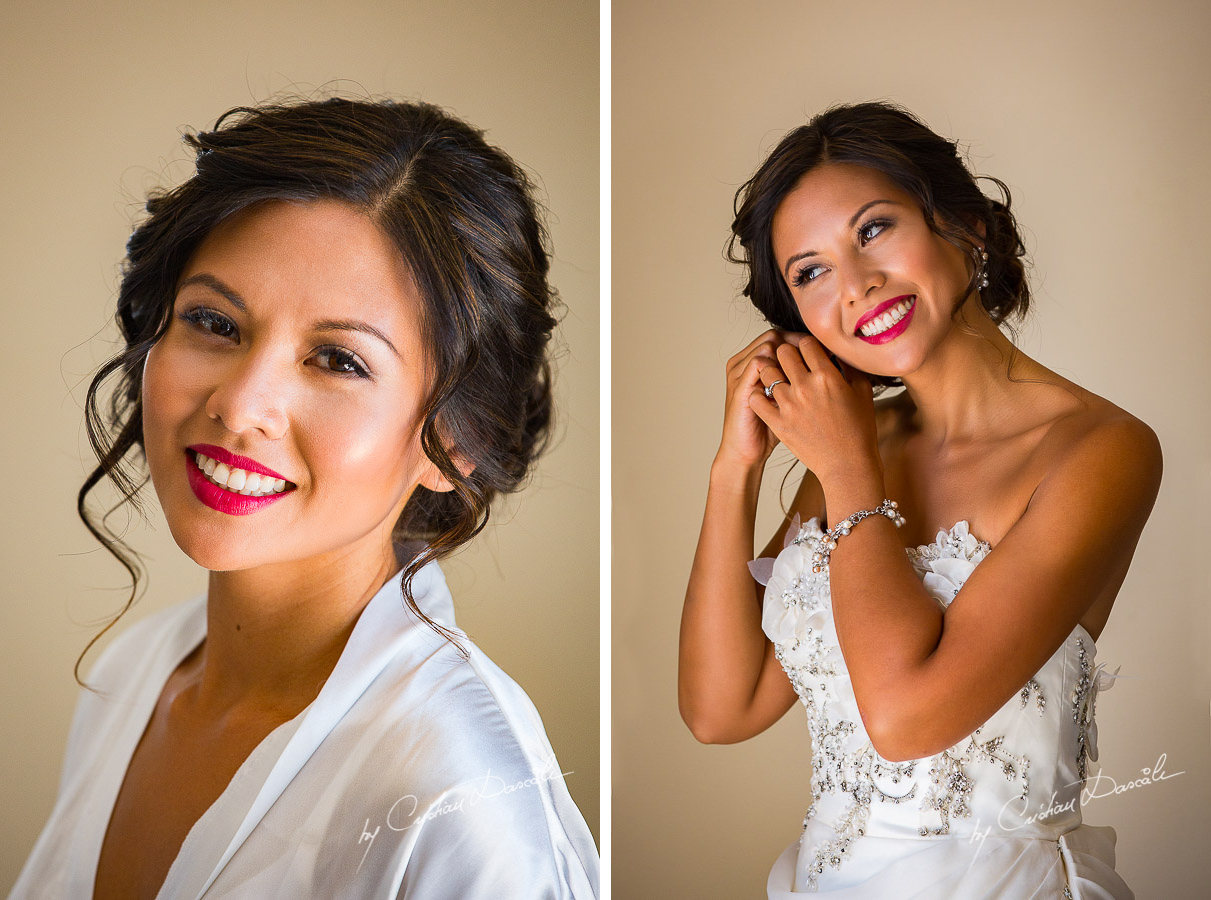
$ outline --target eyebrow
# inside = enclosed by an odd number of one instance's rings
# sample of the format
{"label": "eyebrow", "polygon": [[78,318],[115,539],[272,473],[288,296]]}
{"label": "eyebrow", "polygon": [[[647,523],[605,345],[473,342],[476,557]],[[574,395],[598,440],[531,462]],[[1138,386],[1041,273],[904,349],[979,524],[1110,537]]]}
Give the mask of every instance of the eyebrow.
{"label": "eyebrow", "polygon": [[[312,330],[321,332],[342,331],[361,332],[377,338],[387,345],[396,356],[400,357],[399,352],[392,342],[380,329],[366,322],[345,319],[343,320],[323,320],[313,323]],[[216,277],[208,273],[197,273],[187,278],[179,284],[178,293],[186,287],[193,284],[203,285],[224,297],[242,312],[247,312],[247,304],[243,297],[235,290]]]}
{"label": "eyebrow", "polygon": [[[848,228],[852,229],[858,220],[866,211],[875,206],[881,204],[891,204],[895,205],[896,201],[885,199],[877,199],[868,202],[859,208],[853,215],[848,223]],[[789,277],[789,268],[796,262],[801,260],[818,254],[818,251],[813,250],[809,250],[792,255],[787,261],[784,266],[783,273],[784,277]]]}

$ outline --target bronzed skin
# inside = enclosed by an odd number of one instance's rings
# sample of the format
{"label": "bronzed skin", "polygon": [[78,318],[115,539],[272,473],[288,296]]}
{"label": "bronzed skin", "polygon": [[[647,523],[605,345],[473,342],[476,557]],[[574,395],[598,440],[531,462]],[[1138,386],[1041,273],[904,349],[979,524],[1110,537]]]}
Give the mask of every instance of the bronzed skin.
{"label": "bronzed skin", "polygon": [[[1159,444],[1151,428],[1103,398],[1080,388],[1016,350],[966,288],[972,264],[968,255],[929,230],[914,200],[879,172],[848,164],[828,164],[808,172],[778,208],[773,221],[774,253],[811,337],[768,330],[728,362],[723,437],[711,471],[707,505],[682,617],[679,678],[680,712],[697,738],[705,742],[740,742],[770,727],[797,698],[761,628],[762,588],[749,576],[758,488],[766,460],[780,441],[809,469],[787,516],[820,516],[823,525],[893,497],[907,522],[901,530],[881,515],[862,522],[832,551],[830,573],[835,624],[864,724],[879,754],[891,761],[928,757],[961,741],[1013,696],[1046,662],[1080,622],[1096,640],[1107,620],[1158,491],[1162,464]],[[993,547],[946,610],[926,592],[903,551],[966,519],[973,534]],[[861,314],[900,295],[916,295],[914,317],[905,333],[883,346],[870,344],[854,333]],[[906,392],[876,404],[864,372],[902,377]],[[777,556],[787,525],[785,521],[758,556]],[[891,201],[872,206],[850,225],[853,214],[875,199]],[[763,388],[781,379],[770,401]],[[843,361],[844,372],[831,363],[827,351]]]}
{"label": "bronzed skin", "polygon": [[[129,766],[103,842],[94,898],[154,898],[191,827],[226,787],[241,764],[269,732],[307,707],[331,673],[361,612],[380,586],[399,569],[389,535],[414,488],[451,489],[420,450],[417,425],[429,377],[420,328],[420,299],[396,248],[364,214],[333,200],[303,204],[277,201],[242,211],[216,228],[191,259],[180,281],[205,272],[242,296],[246,311],[210,285],[198,282],[179,288],[169,330],[148,356],[143,389],[145,448],[156,493],[176,543],[209,573],[207,638],[170,676]],[[186,481],[185,447],[206,442],[259,461],[298,486],[290,495],[249,516],[230,516],[201,504]],[[316,323],[352,320],[374,326],[388,341],[363,332],[317,327]],[[176,317],[207,308],[219,316],[190,323]]]}

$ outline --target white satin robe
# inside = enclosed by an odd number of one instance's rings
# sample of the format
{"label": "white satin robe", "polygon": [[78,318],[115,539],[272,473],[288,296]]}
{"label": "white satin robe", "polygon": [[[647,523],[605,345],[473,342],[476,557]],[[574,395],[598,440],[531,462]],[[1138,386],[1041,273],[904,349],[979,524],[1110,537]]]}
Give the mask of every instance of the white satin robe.
{"label": "white satin robe", "polygon": [[[525,692],[468,639],[469,661],[405,607],[398,573],[374,595],[360,617],[334,670],[311,706],[264,738],[189,833],[158,895],[159,900],[186,898],[407,898],[411,900],[502,900],[506,898],[598,898],[599,860],[589,828],[571,798],[538,714]],[[108,696],[82,692],[73,720],[57,802],[11,894],[11,900],[90,899],[104,835],[125,772],[168,676],[206,636],[206,599],[199,597],[154,614],[124,631],[101,655],[88,680]],[[438,563],[427,564],[413,580],[416,604],[435,621],[454,628],[453,602]]]}

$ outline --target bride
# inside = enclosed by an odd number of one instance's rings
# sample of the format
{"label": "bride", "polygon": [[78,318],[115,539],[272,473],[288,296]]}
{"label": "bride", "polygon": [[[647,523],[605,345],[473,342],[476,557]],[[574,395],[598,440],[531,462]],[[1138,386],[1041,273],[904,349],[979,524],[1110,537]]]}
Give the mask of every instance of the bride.
{"label": "bride", "polygon": [[[1029,309],[1023,246],[1003,183],[1004,203],[985,196],[949,141],[894,104],[866,103],[831,108],[788,134],[738,193],[730,257],[746,267],[746,295],[773,326],[728,361],[725,418],[681,621],[678,698],[683,719],[700,742],[729,744],[756,736],[801,701],[812,737],[811,800],[802,834],[777,860],[767,886],[771,899],[818,891],[838,898],[1133,897],[1114,869],[1115,831],[1082,823],[1079,799],[1089,759],[1097,759],[1094,699],[1114,678],[1092,659],[1160,485],[1162,458],[1155,432],[1132,415],[1025,356],[1000,329]],[[785,522],[750,567],[758,493],[766,461],[780,442],[807,468]]]}
{"label": "bride", "polygon": [[[129,242],[117,307],[125,348],[99,371],[88,391],[87,424],[99,463],[80,491],[78,509],[93,534],[136,576],[134,555],[84,503],[92,489],[108,477],[132,505],[148,479],[177,546],[209,572],[207,593],[145,617],[119,634],[92,667],[73,721],[57,801],[11,895],[17,898],[341,897],[422,900],[516,897],[587,898],[599,896],[598,854],[531,700],[459,627],[440,562],[485,528],[495,498],[522,488],[548,438],[553,412],[548,346],[558,310],[541,207],[526,172],[477,128],[428,103],[334,98],[232,109],[209,131],[185,136],[197,155],[196,172],[179,186],[153,193]],[[98,390],[110,375],[119,377],[106,419]]]}

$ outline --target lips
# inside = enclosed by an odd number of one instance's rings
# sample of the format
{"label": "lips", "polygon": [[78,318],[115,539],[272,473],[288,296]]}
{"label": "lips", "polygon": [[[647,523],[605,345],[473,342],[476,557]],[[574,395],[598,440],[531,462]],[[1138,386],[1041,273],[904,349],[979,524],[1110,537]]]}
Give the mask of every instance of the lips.
{"label": "lips", "polygon": [[902,301],[914,296],[915,295],[900,295],[884,302],[866,313],[859,319],[854,328],[854,333],[859,334],[861,328],[869,322],[891,309]]}
{"label": "lips", "polygon": [[189,445],[188,449],[200,453],[232,468],[239,468],[249,472],[289,481],[286,477],[247,457],[231,453],[220,447],[206,444]]}
{"label": "lips", "polygon": [[[191,448],[184,453],[187,470],[187,476],[190,487],[197,499],[210,508],[231,515],[248,515],[258,511],[291,495],[291,490],[258,497],[231,492],[211,482],[202,470],[197,466],[195,452]],[[257,474],[274,475],[271,471],[265,470]]]}

